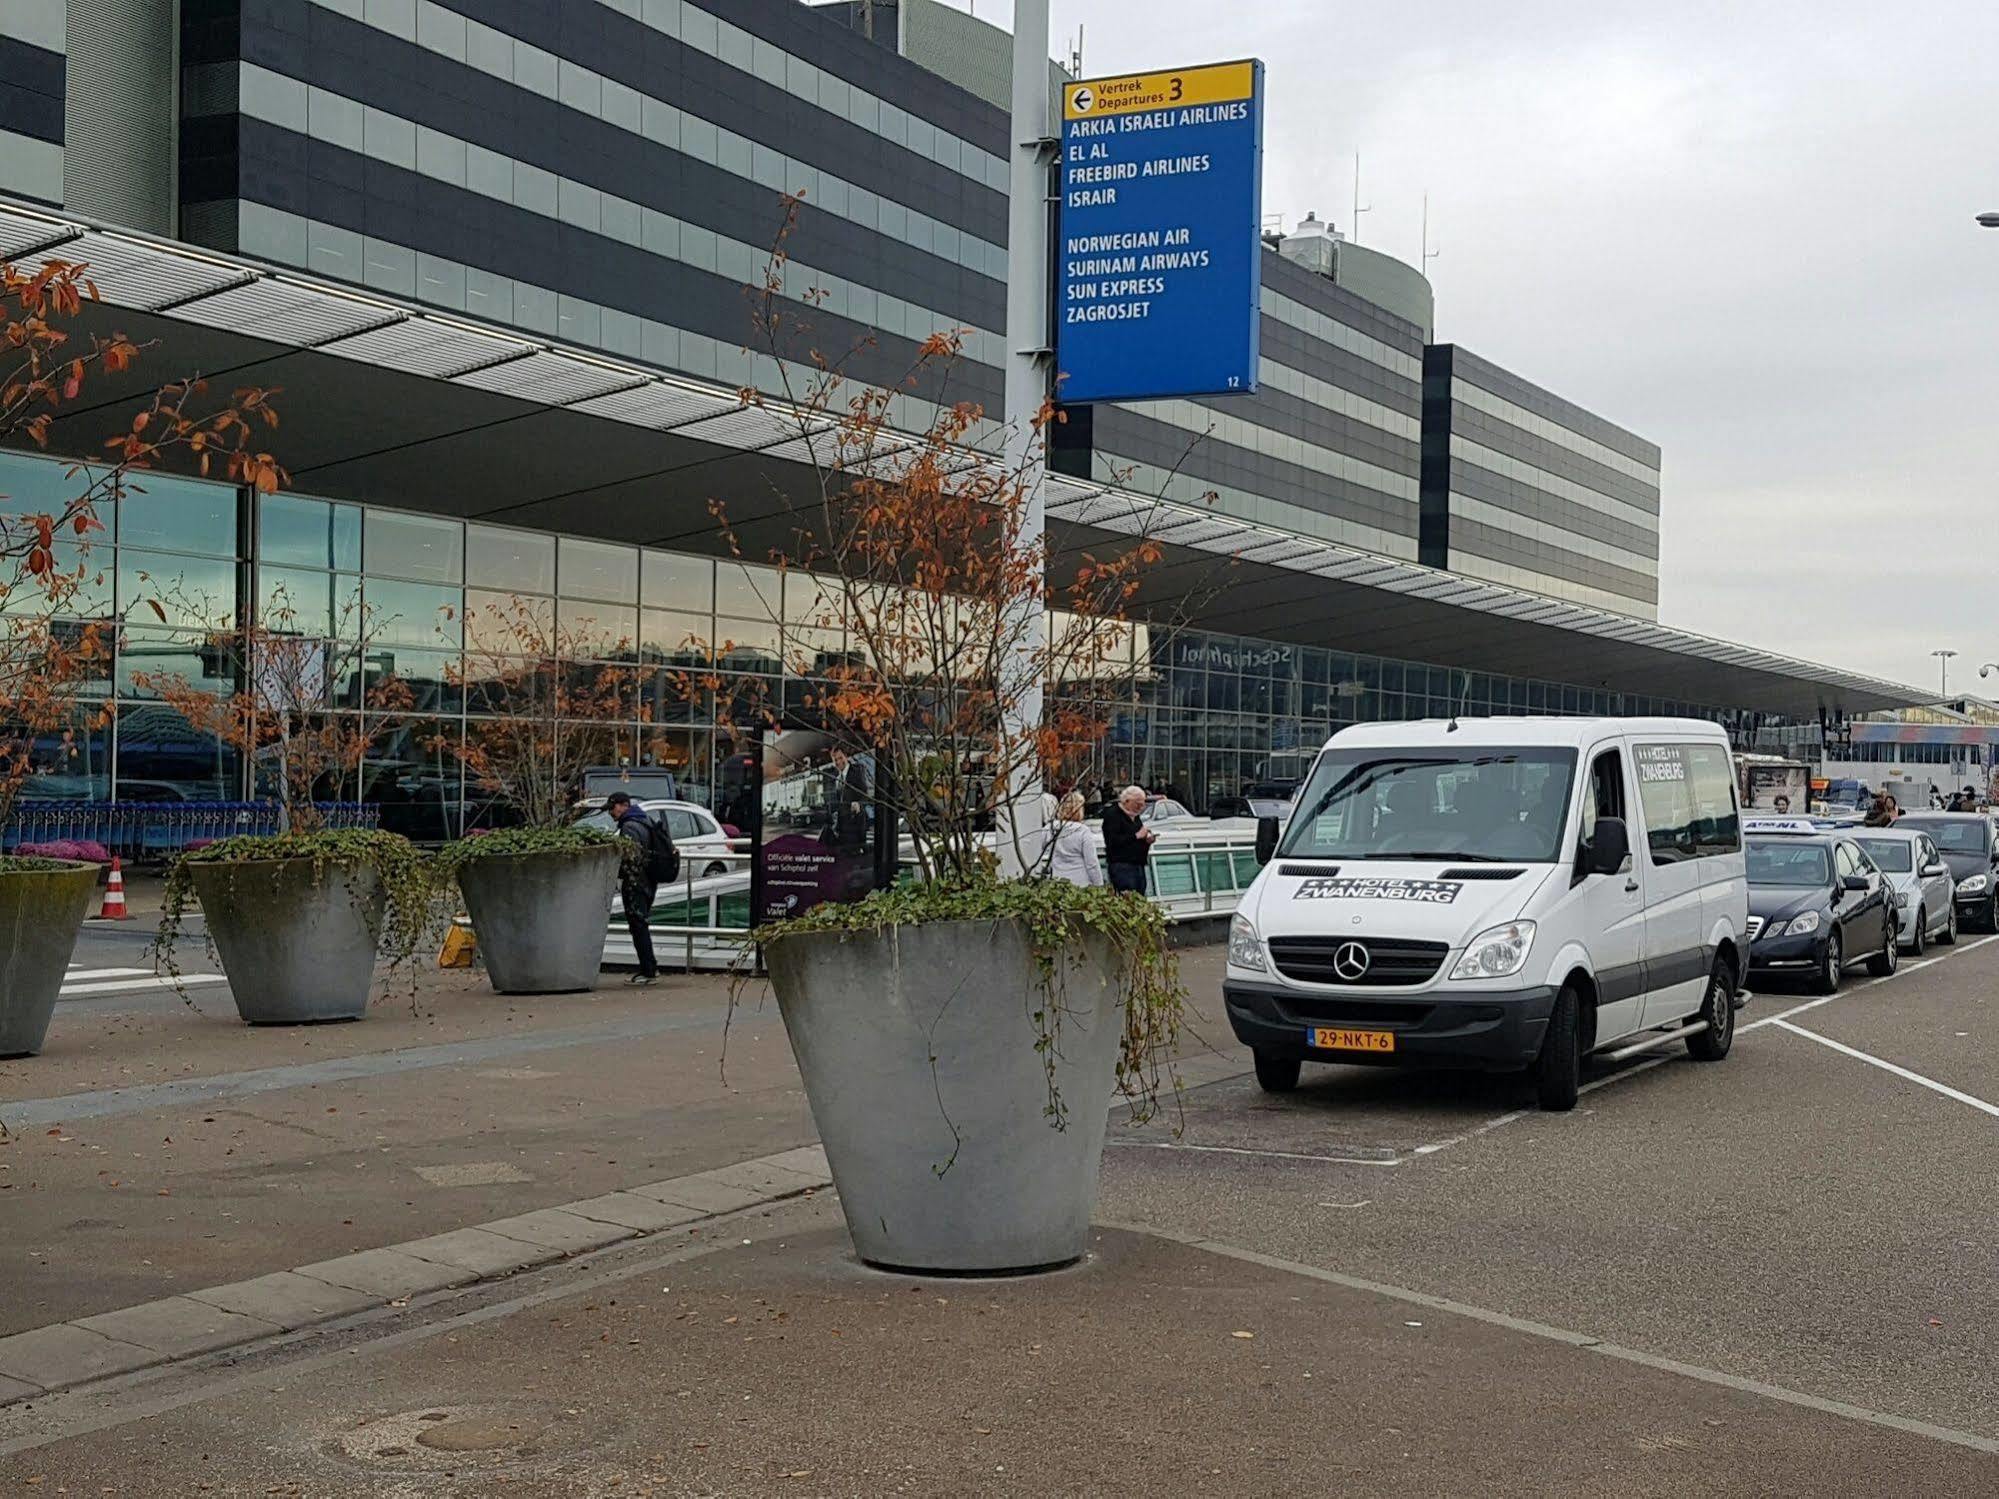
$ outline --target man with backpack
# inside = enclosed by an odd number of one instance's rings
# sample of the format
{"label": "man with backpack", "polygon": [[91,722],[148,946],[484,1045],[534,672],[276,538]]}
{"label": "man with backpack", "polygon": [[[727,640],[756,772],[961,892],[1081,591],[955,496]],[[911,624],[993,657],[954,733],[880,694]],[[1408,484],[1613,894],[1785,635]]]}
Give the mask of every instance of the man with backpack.
{"label": "man with backpack", "polygon": [[621,876],[621,899],[640,970],[629,982],[639,985],[652,985],[658,977],[658,966],[651,935],[650,917],[659,885],[673,881],[679,870],[679,856],[667,829],[656,822],[623,791],[615,791],[607,798],[604,810],[614,820],[618,835],[637,844],[637,851],[624,859]]}

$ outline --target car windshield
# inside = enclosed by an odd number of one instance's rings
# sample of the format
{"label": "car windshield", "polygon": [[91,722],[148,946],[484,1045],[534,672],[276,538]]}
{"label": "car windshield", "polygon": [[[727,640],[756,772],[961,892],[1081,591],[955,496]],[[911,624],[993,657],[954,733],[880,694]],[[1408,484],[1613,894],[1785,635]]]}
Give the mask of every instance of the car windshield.
{"label": "car windshield", "polygon": [[1903,840],[1878,838],[1865,838],[1857,840],[1879,868],[1888,873],[1910,873],[1914,868],[1913,845]]}
{"label": "car windshield", "polygon": [[1754,886],[1819,887],[1830,884],[1827,850],[1821,845],[1774,839],[1750,839],[1745,847],[1748,884]]}
{"label": "car windshield", "polygon": [[1562,836],[1577,757],[1573,748],[1424,747],[1418,748],[1333,748],[1322,756],[1297,800],[1279,854],[1307,858],[1554,862],[1562,857]]}
{"label": "car windshield", "polygon": [[1979,854],[1985,852],[1987,847],[1987,826],[1984,820],[1979,818],[1919,820],[1904,818],[1903,822],[1908,826],[1917,827],[1929,835],[1941,850],[1948,852]]}

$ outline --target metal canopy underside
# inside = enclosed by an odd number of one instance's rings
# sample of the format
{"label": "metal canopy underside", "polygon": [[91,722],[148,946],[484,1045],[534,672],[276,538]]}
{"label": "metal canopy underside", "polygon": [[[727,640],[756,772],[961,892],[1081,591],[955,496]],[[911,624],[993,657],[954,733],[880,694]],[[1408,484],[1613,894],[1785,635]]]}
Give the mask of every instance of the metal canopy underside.
{"label": "metal canopy underside", "polygon": [[[89,400],[54,426],[51,449],[87,457],[128,426],[135,403],[164,380],[200,372],[218,387],[281,387],[282,428],[272,444],[302,493],[695,552],[726,552],[708,505],[723,500],[750,558],[786,543],[796,522],[788,510],[813,492],[794,425],[743,405],[736,391],[251,263],[0,200],[0,257],[31,268],[50,258],[87,262],[102,297],[85,325],[157,342],[130,375],[93,384]],[[1925,700],[1920,691],[1255,525],[1218,513],[1053,476],[1046,495],[1051,538],[1064,564],[1147,533],[1165,545],[1165,563],[1148,579],[1142,609],[1208,629],[1488,672],[1809,718],[1823,711],[1851,715]]]}

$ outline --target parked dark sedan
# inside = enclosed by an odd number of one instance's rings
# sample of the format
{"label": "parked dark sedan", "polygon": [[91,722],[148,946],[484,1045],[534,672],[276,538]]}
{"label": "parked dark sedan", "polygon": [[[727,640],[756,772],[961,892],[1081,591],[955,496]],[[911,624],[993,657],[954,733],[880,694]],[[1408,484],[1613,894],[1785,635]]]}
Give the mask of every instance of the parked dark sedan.
{"label": "parked dark sedan", "polygon": [[1923,813],[1912,813],[1897,820],[1895,827],[1928,833],[1949,866],[1956,885],[1956,905],[1961,926],[1999,933],[1999,844],[1992,819],[1983,813]]}
{"label": "parked dark sedan", "polygon": [[1745,845],[1749,897],[1750,981],[1783,977],[1803,978],[1820,994],[1835,993],[1847,968],[1864,959],[1877,977],[1895,973],[1899,959],[1896,922],[1889,884],[1854,839],[1838,834],[1775,833],[1747,838]]}

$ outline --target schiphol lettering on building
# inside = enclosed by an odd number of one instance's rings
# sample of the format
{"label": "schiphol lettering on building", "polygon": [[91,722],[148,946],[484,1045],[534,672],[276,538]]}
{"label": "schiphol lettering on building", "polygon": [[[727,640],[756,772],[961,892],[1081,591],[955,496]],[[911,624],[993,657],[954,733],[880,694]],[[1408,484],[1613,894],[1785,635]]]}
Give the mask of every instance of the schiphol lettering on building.
{"label": "schiphol lettering on building", "polygon": [[1260,259],[1261,64],[1248,62],[1084,82],[1065,90],[1058,272],[1057,349],[1060,399],[1071,403],[1254,391],[1257,367]]}

